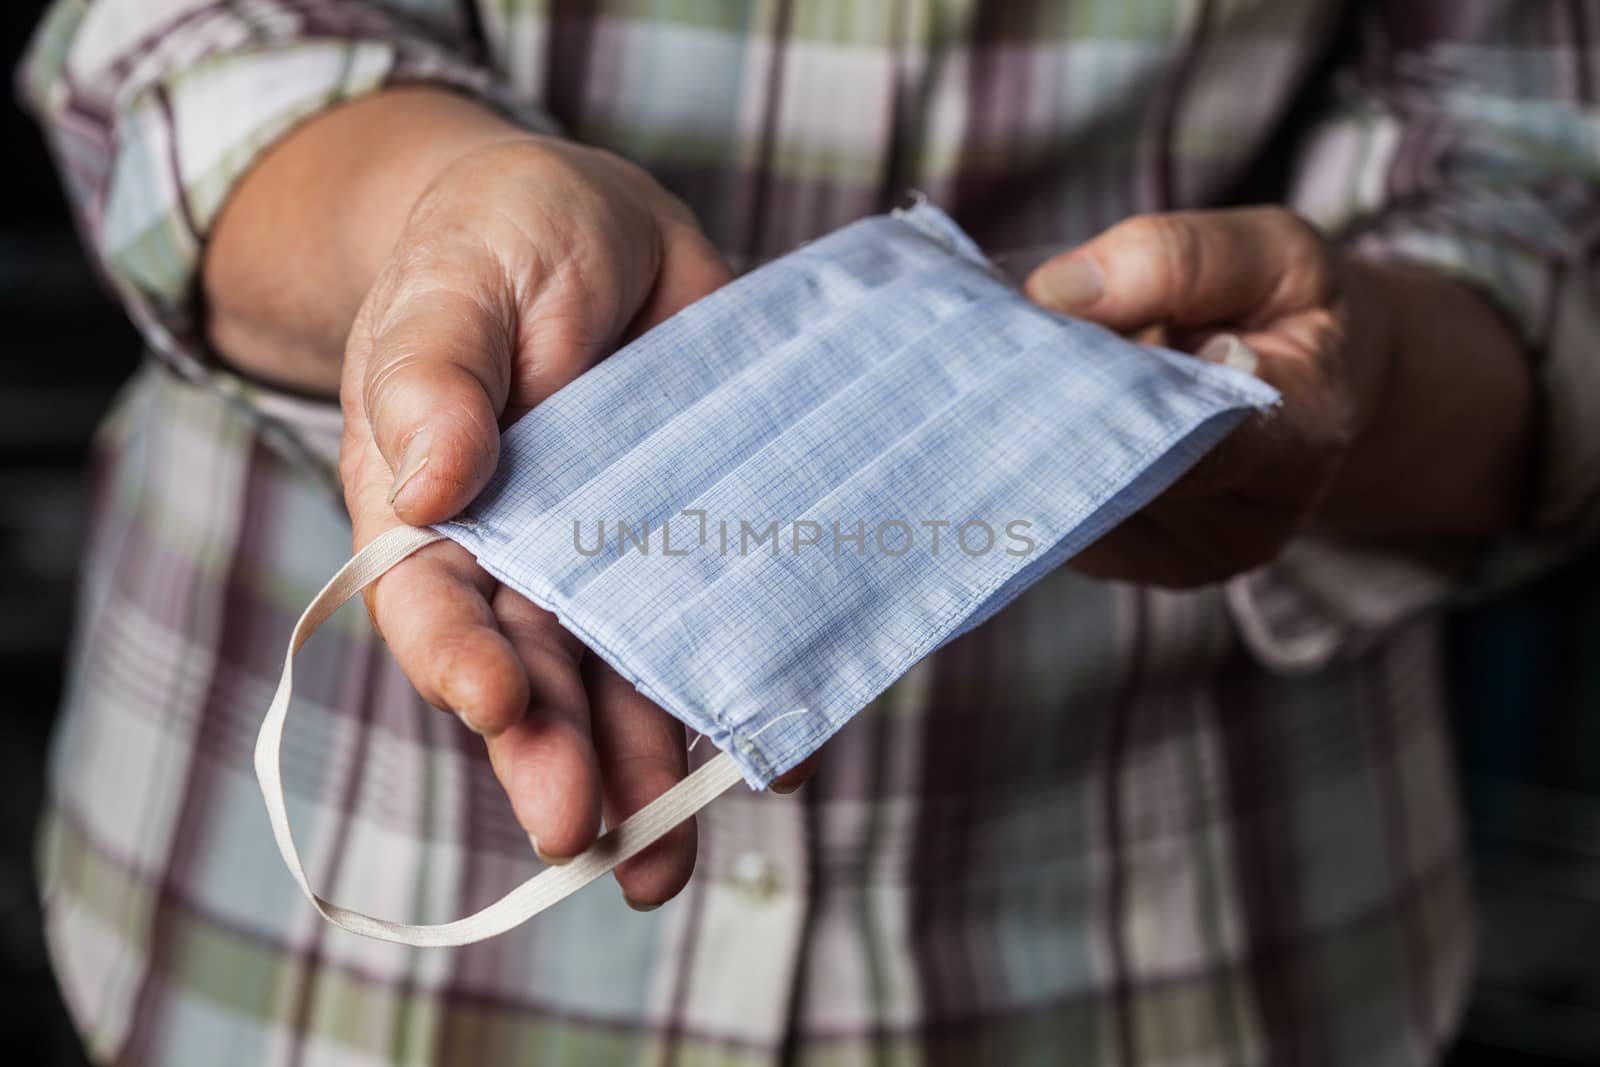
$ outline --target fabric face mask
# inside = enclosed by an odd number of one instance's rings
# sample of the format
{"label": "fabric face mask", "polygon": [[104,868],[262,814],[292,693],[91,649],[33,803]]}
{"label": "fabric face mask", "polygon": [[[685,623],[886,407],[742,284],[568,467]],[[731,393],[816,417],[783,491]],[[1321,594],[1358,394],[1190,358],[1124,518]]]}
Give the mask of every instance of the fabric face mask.
{"label": "fabric face mask", "polygon": [[[678,313],[544,402],[504,432],[496,475],[466,514],[433,530],[398,528],[368,544],[317,597],[295,630],[280,687],[259,735],[255,761],[277,841],[291,872],[325,917],[356,932],[412,944],[463,944],[510,928],[634,854],[741,778],[757,789],[800,762],[919,659],[975,625],[1156,496],[1251,412],[1273,405],[1278,394],[1251,375],[1131,342],[1098,327],[1043,311],[1001,280],[966,235],[938,209],[922,204],[906,212],[859,221],[764,266]],[[571,863],[544,871],[477,915],[438,927],[409,926],[366,917],[314,897],[287,826],[279,764],[294,650],[342,602],[408,554],[444,536],[468,548],[486,570],[542,607],[659,705],[722,752]]]}

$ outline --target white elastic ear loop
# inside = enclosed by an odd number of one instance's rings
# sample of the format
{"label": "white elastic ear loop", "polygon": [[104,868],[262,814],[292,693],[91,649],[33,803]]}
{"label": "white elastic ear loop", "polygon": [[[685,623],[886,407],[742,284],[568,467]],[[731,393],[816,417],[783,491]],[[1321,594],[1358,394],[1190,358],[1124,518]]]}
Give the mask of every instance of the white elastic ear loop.
{"label": "white elastic ear loop", "polygon": [[313,892],[297,850],[288,819],[281,775],[282,739],[293,686],[292,659],[309,636],[346,601],[412,553],[444,537],[433,530],[401,526],[380,535],[347,562],[311,602],[295,626],[277,689],[259,732],[255,752],[255,769],[279,851],[297,884],[323,917],[347,931],[382,940],[423,947],[465,945],[500,934],[531,918],[643,850],[741,779],[737,764],[722,752],[602,837],[593,846],[563,866],[547,868],[475,914],[441,925],[416,925],[383,920],[330,903]]}

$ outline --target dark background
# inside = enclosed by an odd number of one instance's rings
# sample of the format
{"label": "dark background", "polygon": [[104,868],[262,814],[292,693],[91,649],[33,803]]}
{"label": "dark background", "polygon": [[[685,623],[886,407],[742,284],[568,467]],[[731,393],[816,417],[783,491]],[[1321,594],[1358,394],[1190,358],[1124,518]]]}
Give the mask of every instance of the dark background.
{"label": "dark background", "polygon": [[0,187],[0,398],[0,673],[11,696],[0,731],[0,1044],[0,1059],[31,1067],[76,1067],[86,1062],[60,1004],[42,943],[32,864],[33,833],[43,784],[44,752],[59,692],[59,665],[68,633],[85,502],[80,471],[91,434],[119,384],[136,365],[139,349],[135,333],[100,288],[78,245],[60,189],[35,125],[19,110],[11,85],[12,72],[44,2],[0,3],[0,68],[7,91],[0,99],[0,144],[8,145]]}
{"label": "dark background", "polygon": [[[86,1062],[57,996],[41,936],[31,858],[47,742],[59,695],[61,659],[68,636],[85,503],[81,472],[95,425],[139,357],[139,341],[84,259],[38,132],[9,94],[0,104],[0,142],[10,146],[0,200],[0,317],[8,343],[0,360],[0,672],[13,699],[0,736],[0,1044],[10,1062],[48,1067],[78,1067]],[[1458,736],[1484,918],[1483,963],[1471,1013],[1451,1067],[1600,1063],[1600,665],[1600,552],[1534,586],[1457,616],[1450,629]],[[43,2],[0,4],[0,69],[12,72]]]}

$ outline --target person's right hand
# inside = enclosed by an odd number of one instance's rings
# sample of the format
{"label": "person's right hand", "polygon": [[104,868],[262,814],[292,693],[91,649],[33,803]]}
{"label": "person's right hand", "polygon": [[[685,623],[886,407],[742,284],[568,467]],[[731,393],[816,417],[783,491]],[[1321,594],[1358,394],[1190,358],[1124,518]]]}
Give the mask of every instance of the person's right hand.
{"label": "person's right hand", "polygon": [[[306,392],[340,392],[345,418],[340,468],[357,548],[401,522],[422,525],[449,518],[469,503],[496,467],[499,430],[637,333],[726,282],[729,272],[688,211],[640,169],[608,153],[529,134],[464,96],[425,87],[388,89],[319,115],[288,134],[243,177],[207,236],[204,275],[208,335],[222,356],[247,374]],[[400,666],[422,695],[482,734],[517,817],[546,858],[572,857],[594,841],[602,816],[612,827],[681,778],[687,763],[683,728],[583,648],[547,614],[485,575],[462,548],[441,542],[395,567],[367,593],[368,610]],[[695,829],[688,823],[616,870],[625,896],[638,907],[660,903],[683,886],[694,866]],[[805,767],[779,779],[776,789],[798,784]]]}
{"label": "person's right hand", "polygon": [[[495,469],[500,429],[606,356],[620,343],[727,281],[728,271],[687,210],[641,170],[611,154],[552,139],[525,136],[470,151],[446,167],[420,197],[349,331],[340,392],[345,417],[340,468],[357,548],[396,524],[424,525],[450,518],[470,502]],[[602,816],[612,827],[679,780],[686,771],[684,728],[582,648],[549,614],[491,578],[457,545],[440,542],[397,566],[369,589],[366,600],[374,622],[420,695],[486,737],[492,762],[521,823],[546,859],[572,858],[595,840]],[[626,898],[637,907],[657,904],[680,890],[694,866],[695,828],[687,823],[617,872]]]}

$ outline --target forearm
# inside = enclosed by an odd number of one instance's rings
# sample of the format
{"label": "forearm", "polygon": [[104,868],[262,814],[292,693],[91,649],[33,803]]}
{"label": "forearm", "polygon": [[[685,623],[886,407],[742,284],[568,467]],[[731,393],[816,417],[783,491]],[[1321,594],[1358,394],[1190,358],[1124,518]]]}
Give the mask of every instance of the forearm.
{"label": "forearm", "polygon": [[1523,521],[1526,504],[1525,474],[1533,435],[1533,373],[1525,348],[1485,297],[1471,287],[1432,270],[1411,265],[1353,261],[1349,266],[1349,299],[1377,308],[1380,365],[1372,377],[1371,413],[1320,509],[1318,524],[1334,532],[1373,537],[1483,537],[1510,532]]}
{"label": "forearm", "polygon": [[359,306],[422,192],[450,162],[479,147],[531,135],[467,98],[443,90],[418,87],[388,90],[332,110],[298,127],[261,160],[238,185],[214,227],[206,249],[202,273],[209,340],[224,359],[254,377],[329,396],[336,392],[346,335]]}

